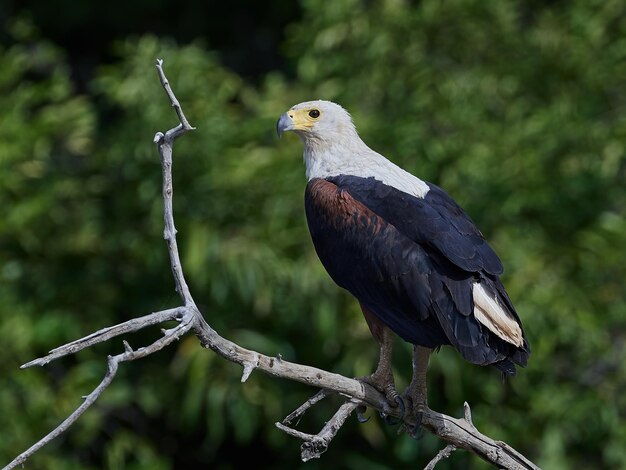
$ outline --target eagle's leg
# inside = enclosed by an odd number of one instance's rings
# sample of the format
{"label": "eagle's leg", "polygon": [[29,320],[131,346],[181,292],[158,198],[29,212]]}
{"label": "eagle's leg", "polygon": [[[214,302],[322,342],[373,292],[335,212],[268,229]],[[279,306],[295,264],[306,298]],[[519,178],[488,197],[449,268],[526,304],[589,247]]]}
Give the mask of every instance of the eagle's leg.
{"label": "eagle's leg", "polygon": [[410,411],[415,419],[416,423],[415,427],[411,430],[411,434],[415,437],[420,435],[421,420],[424,409],[427,405],[427,371],[431,349],[414,344],[413,351],[413,372],[411,382],[403,394],[404,399],[410,403]]}
{"label": "eagle's leg", "polygon": [[402,406],[400,398],[395,388],[395,383],[392,370],[392,354],[394,334],[388,327],[374,316],[371,312],[361,305],[362,310],[368,325],[372,334],[379,344],[380,348],[379,359],[377,367],[373,374],[358,379],[371,385],[382,393],[384,393],[387,400],[391,406]]}

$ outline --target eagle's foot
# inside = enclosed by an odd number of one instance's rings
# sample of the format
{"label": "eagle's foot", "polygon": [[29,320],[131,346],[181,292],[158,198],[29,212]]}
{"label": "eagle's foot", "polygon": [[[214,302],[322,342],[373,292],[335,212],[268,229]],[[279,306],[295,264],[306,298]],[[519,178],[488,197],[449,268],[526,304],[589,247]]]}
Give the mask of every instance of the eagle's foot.
{"label": "eagle's foot", "polygon": [[355,379],[365,383],[366,383],[385,395],[385,397],[390,406],[395,408],[398,404],[397,398],[401,398],[395,388],[395,383],[391,372],[382,372],[378,369],[374,373],[368,376],[360,377]]}
{"label": "eagle's foot", "polygon": [[407,414],[414,419],[408,421],[414,421],[414,425],[406,425],[407,432],[415,439],[420,439],[424,433],[422,426],[422,422],[424,411],[427,406],[426,396],[424,388],[411,384],[402,395],[408,406]]}
{"label": "eagle's foot", "polygon": [[365,423],[369,421],[370,417],[366,417],[365,414],[367,407],[363,405],[361,405],[356,408],[356,413],[357,419],[359,423]]}
{"label": "eagle's foot", "polygon": [[405,410],[404,400],[398,393],[396,390],[394,380],[391,371],[387,371],[379,368],[370,376],[360,377],[356,379],[370,385],[383,394],[384,394],[390,408],[395,408],[399,407],[400,418],[396,419],[384,412],[381,412],[381,415],[387,424],[395,425],[402,421]]}
{"label": "eagle's foot", "polygon": [[402,422],[405,414],[405,407],[404,400],[398,394],[395,399],[396,406],[399,407],[399,411],[400,417],[396,418],[382,411],[380,414],[386,424],[391,425],[396,425]]}
{"label": "eagle's foot", "polygon": [[424,428],[422,427],[422,423],[425,406],[425,404],[422,404],[416,407],[412,407],[410,414],[413,419],[414,423],[413,425],[405,424],[406,430],[411,437],[417,440],[421,439],[424,434]]}
{"label": "eagle's foot", "polygon": [[407,425],[406,430],[413,438],[418,439],[423,436],[422,421],[424,412],[427,408],[427,390],[426,375],[429,358],[432,350],[418,345],[414,345],[413,356],[413,374],[411,382],[403,394],[403,398],[409,403],[408,412],[413,419],[407,420],[415,422],[412,426]]}

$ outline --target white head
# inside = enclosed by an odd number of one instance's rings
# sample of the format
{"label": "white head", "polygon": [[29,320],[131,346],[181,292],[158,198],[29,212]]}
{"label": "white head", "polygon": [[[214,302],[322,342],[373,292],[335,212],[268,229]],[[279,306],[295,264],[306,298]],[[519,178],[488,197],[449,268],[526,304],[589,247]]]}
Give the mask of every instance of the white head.
{"label": "white head", "polygon": [[335,103],[322,100],[299,103],[281,115],[277,123],[277,132],[280,137],[285,131],[294,131],[304,142],[304,157],[307,179],[335,176],[342,174],[363,177],[373,177],[413,195],[422,196],[428,191],[428,187],[422,181],[398,167],[381,155],[369,148],[360,138],[350,115],[344,108]]}
{"label": "white head", "polygon": [[300,103],[294,106],[280,117],[277,123],[277,130],[279,137],[286,131],[293,131],[303,140],[304,144],[319,145],[330,144],[334,141],[338,141],[346,139],[358,139],[358,135],[350,114],[342,106],[329,101],[318,100]]}

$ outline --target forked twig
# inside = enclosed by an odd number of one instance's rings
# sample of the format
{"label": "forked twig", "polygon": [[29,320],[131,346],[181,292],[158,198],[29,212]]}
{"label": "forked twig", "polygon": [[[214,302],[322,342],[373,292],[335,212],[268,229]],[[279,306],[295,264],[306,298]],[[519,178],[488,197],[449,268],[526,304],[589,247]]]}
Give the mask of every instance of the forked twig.
{"label": "forked twig", "polygon": [[[327,450],[330,443],[350,415],[361,403],[356,400],[348,400],[342,404],[336,413],[326,424],[319,433],[315,435],[303,433],[287,426],[283,423],[288,422],[287,418],[281,423],[275,423],[276,427],[287,433],[304,441],[301,447],[301,459],[305,462],[312,459],[319,458]],[[311,399],[304,404],[309,404],[308,409],[312,404]],[[320,397],[317,401],[321,400],[324,397]],[[301,410],[301,408],[295,411]]]}
{"label": "forked twig", "polygon": [[138,331],[147,327],[173,320],[180,321],[177,326],[168,330],[162,330],[164,336],[146,347],[134,350],[124,340],[124,353],[108,357],[107,370],[102,381],[84,400],[80,406],[58,426],[28,449],[19,455],[4,468],[11,469],[23,464],[26,460],[41,448],[67,430],[100,396],[113,381],[120,363],[140,359],[164,348],[179,339],[196,326],[196,317],[201,315],[197,309],[183,275],[175,236],[176,232],[174,224],[172,204],[172,179],[171,174],[173,141],[179,136],[192,129],[164,74],[162,66],[163,62],[160,58],[156,66],[160,80],[179,118],[180,124],[164,133],[156,133],[154,141],[158,146],[161,157],[163,176],[164,220],[164,236],[166,240],[177,291],[181,296],[184,306],[166,310],[139,317],[114,326],[102,329],[85,337],[54,349],[47,355],[24,364],[22,368],[30,367],[38,365],[42,366],[52,361],[123,334]]}
{"label": "forked twig", "polygon": [[34,366],[43,366],[54,360],[77,352],[81,350],[99,343],[105,342],[112,338],[125,334],[131,333],[145,328],[149,326],[160,324],[169,321],[176,320],[180,321],[185,313],[186,309],[184,306],[157,312],[141,317],[135,318],[117,325],[110,327],[104,328],[87,336],[51,350],[48,355],[31,361],[21,366],[21,368],[26,368]]}

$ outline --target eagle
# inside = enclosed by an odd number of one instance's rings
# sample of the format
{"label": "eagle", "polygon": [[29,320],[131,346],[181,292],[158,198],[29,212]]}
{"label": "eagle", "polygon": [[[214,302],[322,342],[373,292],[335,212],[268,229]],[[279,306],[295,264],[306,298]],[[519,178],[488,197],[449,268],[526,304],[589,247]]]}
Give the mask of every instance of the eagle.
{"label": "eagle", "polygon": [[[287,131],[294,131],[303,141],[306,172],[305,209],[308,228],[318,257],[334,282],[351,293],[358,301],[369,328],[380,348],[378,365],[372,375],[360,379],[384,393],[391,406],[401,406],[404,414],[407,400],[410,404],[409,411],[419,418],[427,402],[426,372],[431,351],[445,345],[452,345],[469,363],[498,368],[504,376],[516,374],[516,365],[526,366],[530,350],[521,321],[500,279],[503,269],[501,261],[469,216],[442,188],[414,176],[367,146],[360,137],[350,115],[341,105],[328,101],[318,100],[297,104],[279,117],[277,124],[278,137]],[[396,391],[391,365],[394,334],[413,345],[413,377],[407,389],[401,396]]]}

